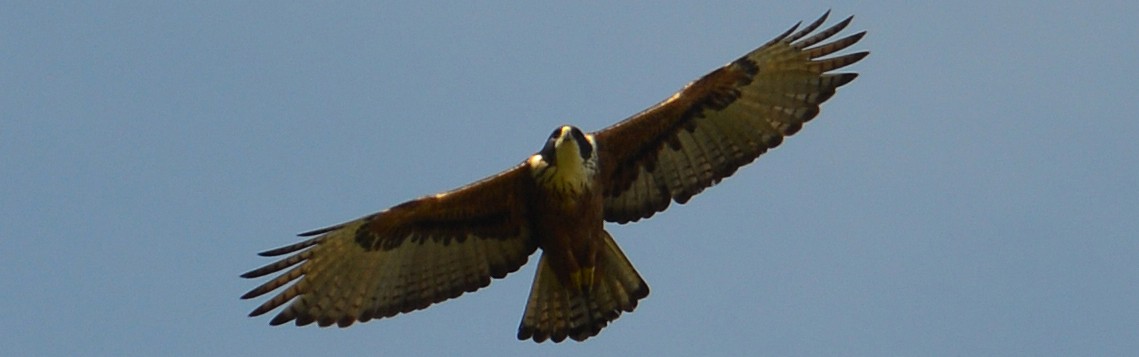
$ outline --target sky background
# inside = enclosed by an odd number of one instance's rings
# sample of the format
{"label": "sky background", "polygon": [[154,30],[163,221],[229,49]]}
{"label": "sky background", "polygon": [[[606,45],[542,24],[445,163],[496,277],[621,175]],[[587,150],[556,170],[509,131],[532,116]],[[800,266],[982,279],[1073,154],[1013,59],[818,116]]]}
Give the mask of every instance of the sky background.
{"label": "sky background", "polygon": [[[1139,351],[1139,62],[1139,4],[1133,1],[1067,2],[978,2],[921,6],[910,2],[740,1],[564,5],[343,2],[334,4],[259,2],[5,2],[0,5],[0,303],[0,355],[586,355],[1129,355]],[[800,20],[811,21],[830,8],[833,20],[856,14],[848,33],[870,31],[854,49],[873,53],[849,69],[862,75],[840,91],[802,132],[692,201],[636,224],[607,226],[653,290],[646,300],[586,343],[538,344],[514,340],[536,262],[487,288],[414,313],[340,329],[267,325],[270,317],[246,317],[259,302],[237,299],[260,282],[237,276],[271,261],[254,253],[298,241],[296,233],[349,220],[415,197],[451,189],[508,168],[539,149],[550,131],[562,123],[598,130],[664,99],[686,83],[762,44]]]}

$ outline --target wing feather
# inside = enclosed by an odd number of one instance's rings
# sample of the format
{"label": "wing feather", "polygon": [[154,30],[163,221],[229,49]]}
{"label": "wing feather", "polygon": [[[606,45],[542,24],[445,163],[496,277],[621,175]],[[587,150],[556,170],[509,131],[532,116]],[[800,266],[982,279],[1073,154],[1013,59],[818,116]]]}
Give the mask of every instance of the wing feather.
{"label": "wing feather", "polygon": [[784,41],[791,44],[792,48],[800,49],[814,45],[827,39],[846,28],[852,21],[854,17],[849,17],[810,37],[802,38],[813,32],[821,26],[829,16],[829,10],[818,19],[791,37],[784,39]]}
{"label": "wing feather", "polygon": [[646,218],[667,208],[670,202],[684,203],[704,189],[716,184],[799,130],[819,113],[819,105],[831,97],[837,88],[855,79],[856,73],[827,73],[857,62],[869,54],[860,52],[828,57],[855,44],[864,36],[863,32],[827,42],[851,23],[852,18],[847,18],[828,28],[819,30],[830,12],[800,29],[798,24],[759,48],[691,83],[670,98],[619,123],[594,133],[598,146],[602,174],[606,175],[605,200],[605,220],[623,223]]}
{"label": "wing feather", "polygon": [[510,170],[453,191],[406,202],[379,213],[339,225],[303,233],[314,237],[302,242],[263,252],[263,256],[285,256],[277,261],[243,274],[244,278],[257,278],[287,270],[246,293],[242,299],[252,299],[285,287],[253,310],[250,315],[257,316],[285,306],[269,323],[277,325],[293,321],[298,325],[348,326],[354,323],[416,310],[478,289],[520,268],[538,247],[531,236],[525,201],[532,184],[526,166],[520,165]]}

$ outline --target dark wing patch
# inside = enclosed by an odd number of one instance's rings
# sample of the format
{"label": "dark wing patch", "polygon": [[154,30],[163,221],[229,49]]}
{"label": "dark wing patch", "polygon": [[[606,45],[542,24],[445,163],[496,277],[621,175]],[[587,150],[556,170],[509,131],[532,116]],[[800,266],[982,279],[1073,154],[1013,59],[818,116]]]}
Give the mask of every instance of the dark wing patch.
{"label": "dark wing patch", "polygon": [[259,316],[288,303],[270,323],[276,325],[294,321],[298,325],[310,324],[347,326],[356,321],[366,321],[424,308],[430,305],[487,286],[492,278],[501,278],[523,266],[536,248],[525,212],[525,197],[530,189],[529,172],[523,165],[448,193],[417,199],[351,222],[302,234],[315,237],[296,244],[264,252],[263,256],[291,255],[271,264],[241,275],[246,278],[255,278],[288,270],[245,294],[242,299],[254,298],[289,285],[251,312],[250,316]]}
{"label": "dark wing patch", "polygon": [[685,88],[659,104],[616,124],[595,133],[605,185],[605,220],[623,223],[649,217],[667,208],[671,201],[685,203],[694,195],[722,180],[801,129],[802,125],[818,114],[820,104],[830,98],[839,87],[855,79],[856,73],[826,73],[856,63],[869,53],[860,52],[825,58],[858,42],[866,32],[821,44],[846,27],[853,18],[848,18],[809,37],[827,18],[829,12],[797,32],[798,24],[761,47],[689,84]]}

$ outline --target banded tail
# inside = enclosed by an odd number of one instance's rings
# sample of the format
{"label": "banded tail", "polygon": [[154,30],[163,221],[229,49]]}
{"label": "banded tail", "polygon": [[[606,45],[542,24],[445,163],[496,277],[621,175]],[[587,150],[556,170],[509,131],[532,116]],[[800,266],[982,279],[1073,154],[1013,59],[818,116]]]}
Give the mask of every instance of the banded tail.
{"label": "banded tail", "polygon": [[555,342],[562,342],[567,336],[577,341],[582,341],[595,335],[611,321],[619,317],[622,312],[634,311],[638,301],[648,295],[649,288],[607,232],[603,231],[605,245],[598,255],[593,287],[584,292],[564,286],[548,263],[544,254],[540,260],[526,308],[518,333],[519,340],[533,339],[536,343],[549,339]]}

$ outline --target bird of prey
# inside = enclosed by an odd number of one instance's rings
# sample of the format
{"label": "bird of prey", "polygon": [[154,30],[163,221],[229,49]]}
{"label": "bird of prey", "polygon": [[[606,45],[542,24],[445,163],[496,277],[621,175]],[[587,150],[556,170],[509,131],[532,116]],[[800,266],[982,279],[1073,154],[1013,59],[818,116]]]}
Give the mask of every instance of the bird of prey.
{"label": "bird of prey", "polygon": [[352,221],[300,234],[310,239],[259,254],[284,258],[241,275],[246,279],[278,274],[241,297],[248,300],[283,288],[249,314],[254,317],[284,306],[270,322],[272,326],[294,321],[296,325],[342,326],[413,311],[478,289],[521,268],[539,248],[541,254],[517,336],[521,340],[562,342],[567,337],[580,341],[595,335],[623,312],[632,312],[650,289],[604,228],[604,222],[626,223],[650,217],[675,202],[682,204],[779,144],[819,113],[819,105],[835,94],[837,88],[854,80],[858,74],[831,72],[862,60],[869,52],[835,54],[861,40],[865,31],[825,43],[849,24],[852,17],[817,32],[826,15],[797,31],[798,24],[764,45],[689,84],[660,103],[607,128],[590,133],[568,125],[556,128],[539,151],[510,169],[454,190],[411,200]]}

